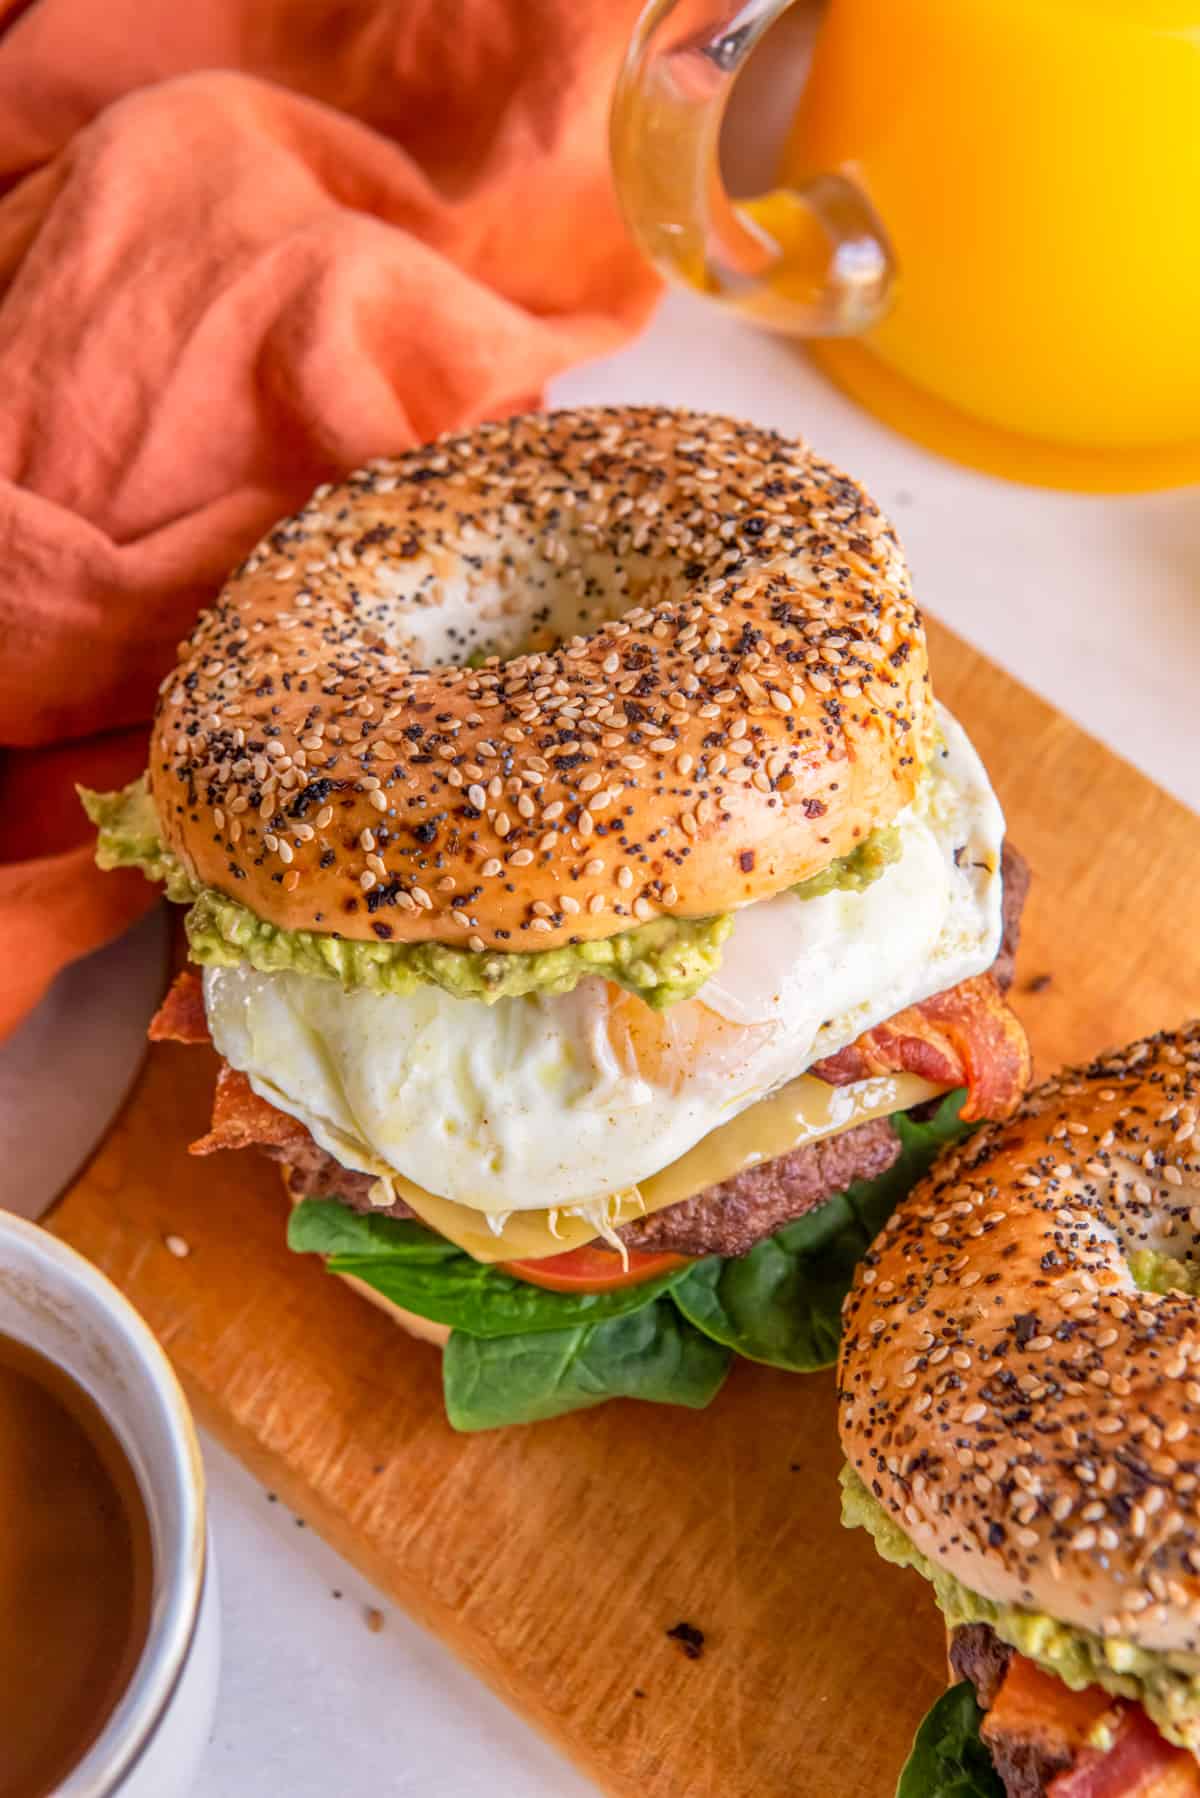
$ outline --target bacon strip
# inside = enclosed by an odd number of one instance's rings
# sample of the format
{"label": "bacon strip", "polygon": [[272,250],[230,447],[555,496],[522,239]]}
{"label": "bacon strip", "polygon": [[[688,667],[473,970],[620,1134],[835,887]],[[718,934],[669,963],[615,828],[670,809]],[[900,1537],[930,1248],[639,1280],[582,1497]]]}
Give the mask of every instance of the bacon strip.
{"label": "bacon strip", "polygon": [[1077,1692],[1027,1658],[1013,1652],[980,1730],[1003,1776],[1011,1763],[1036,1769],[1036,1787],[1042,1791],[1059,1774],[1074,1767],[1094,1728],[1104,1719],[1116,1725],[1121,1719],[1122,1704],[1096,1685]]}
{"label": "bacon strip", "polygon": [[178,974],[148,1028],[148,1036],[150,1041],[174,1041],[189,1044],[210,1043],[211,1039],[204,1004],[201,977],[189,966]]}
{"label": "bacon strip", "polygon": [[888,1072],[905,1071],[947,1086],[966,1085],[968,1094],[960,1116],[966,1121],[1006,1118],[1015,1110],[1031,1077],[1031,1056],[1023,1027],[1010,1008],[990,972],[968,980],[895,1015],[832,1056],[814,1065],[809,1071],[832,1085],[843,1085]]}
{"label": "bacon strip", "polygon": [[[1141,1708],[1091,1685],[1078,1693],[1022,1655],[1014,1654],[980,1731],[1002,1772],[1009,1767],[1039,1770],[1048,1798],[1195,1798],[1200,1794],[1200,1767],[1190,1753],[1167,1742]],[[1115,1736],[1109,1749],[1088,1746],[1090,1736],[1103,1719]]]}
{"label": "bacon strip", "polygon": [[272,1105],[254,1092],[246,1075],[221,1062],[215,1089],[211,1130],[189,1146],[189,1152],[199,1156],[223,1149],[287,1147],[309,1141],[309,1133],[302,1123]]}

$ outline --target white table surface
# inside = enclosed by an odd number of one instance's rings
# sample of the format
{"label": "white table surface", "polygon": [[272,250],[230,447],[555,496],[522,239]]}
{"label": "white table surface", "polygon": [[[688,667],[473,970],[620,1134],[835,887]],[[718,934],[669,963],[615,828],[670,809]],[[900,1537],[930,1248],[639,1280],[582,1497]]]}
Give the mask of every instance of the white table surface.
{"label": "white table surface", "polygon": [[[934,459],[880,428],[821,381],[787,342],[757,334],[686,297],[672,296],[645,337],[625,352],[562,380],[552,397],[556,403],[660,401],[726,411],[803,436],[866,483],[900,526],[923,602],[941,618],[1175,793],[1200,809],[1200,508],[1194,491],[1120,499],[1069,496],[1004,484]],[[385,1602],[212,1442],[206,1444],[213,1531],[222,1574],[225,1657],[215,1730],[196,1798],[377,1798],[383,1793],[422,1798],[579,1798],[594,1790],[428,1637]],[[380,1633],[367,1629],[367,1610],[378,1605],[385,1618]]]}

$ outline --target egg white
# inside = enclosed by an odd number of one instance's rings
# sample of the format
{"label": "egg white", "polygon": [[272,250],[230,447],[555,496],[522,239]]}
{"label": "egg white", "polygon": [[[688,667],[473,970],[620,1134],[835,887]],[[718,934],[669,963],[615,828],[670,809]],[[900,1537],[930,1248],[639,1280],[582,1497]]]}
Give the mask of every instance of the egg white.
{"label": "egg white", "polygon": [[665,1168],[721,1123],[896,1012],[987,968],[997,954],[1001,933],[1002,813],[976,752],[956,720],[939,707],[943,741],[916,801],[897,819],[903,852],[869,888],[803,899],[787,892],[739,912],[718,971],[695,997],[652,1023],[668,1054],[638,1059],[613,1026],[612,1007],[632,1002],[593,977],[565,995],[504,999],[488,1007],[428,986],[406,996],[343,990],[331,981],[288,972],[263,975],[244,964],[204,971],[205,1003],[215,1046],[263,1098],[298,1119],[342,1165],[385,1178],[395,1172],[431,1192],[491,1214],[587,1205]]}

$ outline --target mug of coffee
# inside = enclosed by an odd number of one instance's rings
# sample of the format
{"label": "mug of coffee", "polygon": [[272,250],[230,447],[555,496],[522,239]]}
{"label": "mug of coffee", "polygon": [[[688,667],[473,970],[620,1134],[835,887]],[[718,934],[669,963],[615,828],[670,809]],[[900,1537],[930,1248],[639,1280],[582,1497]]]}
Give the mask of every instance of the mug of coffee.
{"label": "mug of coffee", "polygon": [[188,1409],[166,1357],[132,1307],[96,1268],[38,1227],[0,1210],[0,1499],[5,1519],[0,1558],[0,1798],[185,1798],[206,1746],[217,1687],[218,1637],[216,1578],[207,1541],[202,1463]]}
{"label": "mug of coffee", "polygon": [[834,0],[808,8],[807,67],[774,190],[736,203],[725,192],[718,166],[719,133],[732,86],[761,43],[755,70],[787,76],[793,38],[764,37],[794,0],[652,0],[641,18],[613,99],[612,146],[616,182],[633,232],[661,271],[772,327],[811,339],[819,363],[886,421],[963,460],[1052,484],[1114,488],[1165,485],[1200,475],[1200,240],[1190,225],[1200,191],[1200,3],[1192,0]]}

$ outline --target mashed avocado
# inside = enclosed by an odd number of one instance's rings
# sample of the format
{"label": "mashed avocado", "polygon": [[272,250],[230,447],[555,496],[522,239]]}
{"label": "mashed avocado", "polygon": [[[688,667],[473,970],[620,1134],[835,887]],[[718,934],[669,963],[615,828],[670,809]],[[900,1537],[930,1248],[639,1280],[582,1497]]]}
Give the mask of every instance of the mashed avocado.
{"label": "mashed avocado", "polygon": [[872,885],[884,872],[887,867],[900,859],[903,851],[901,833],[898,827],[890,826],[874,832],[848,854],[833,861],[823,870],[790,888],[792,892],[804,899],[816,898],[835,890],[849,890],[860,891]]}
{"label": "mashed avocado", "polygon": [[1164,1294],[1175,1289],[1194,1296],[1200,1295],[1200,1264],[1192,1261],[1183,1261],[1162,1252],[1147,1249],[1132,1252],[1127,1258],[1130,1271],[1136,1285],[1143,1291]]}
{"label": "mashed avocado", "polygon": [[586,976],[596,973],[631,990],[656,1010],[693,995],[720,964],[720,947],[733,925],[729,915],[699,920],[656,919],[609,938],[537,952],[470,952],[436,943],[384,944],[276,928],[219,891],[203,889],[185,919],[192,958],[201,963],[228,966],[243,960],[264,973],[284,970],[335,978],[345,987],[364,987],[379,992],[404,993],[423,983],[435,984],[457,997],[489,1001],[532,993],[557,994],[570,991]]}
{"label": "mashed avocado", "polygon": [[458,997],[489,1001],[532,993],[559,994],[571,991],[581,979],[596,973],[627,988],[656,1010],[692,996],[719,966],[721,947],[733,926],[731,914],[690,921],[660,917],[606,939],[535,952],[470,952],[435,943],[389,944],[276,928],[233,898],[194,882],[177,858],[161,845],[157,815],[143,779],[117,793],[100,794],[79,788],[82,803],[98,829],[96,860],[100,868],[140,867],[149,879],[163,881],[169,898],[191,906],[185,921],[192,958],[201,964],[231,965],[243,960],[262,972],[289,970],[339,980],[345,988],[364,987],[377,992],[404,993],[423,983],[436,985]]}
{"label": "mashed avocado", "polygon": [[954,1576],[933,1566],[848,1465],[842,1472],[842,1520],[847,1527],[863,1527],[873,1536],[879,1555],[896,1565],[913,1567],[932,1583],[939,1607],[951,1627],[971,1623],[988,1623],[1000,1638],[1075,1690],[1096,1683],[1111,1693],[1140,1702],[1167,1740],[1196,1752],[1200,1747],[1200,1656],[1152,1653],[1119,1638],[1105,1638],[1060,1622],[1047,1615],[987,1599],[962,1585]]}

